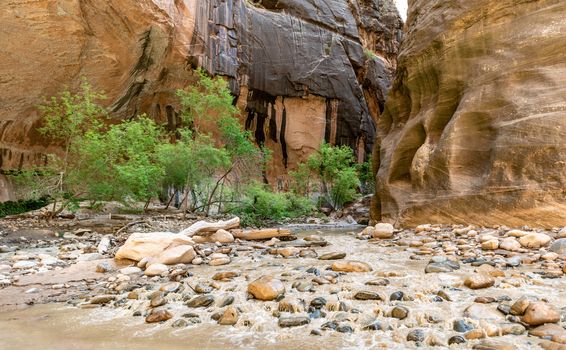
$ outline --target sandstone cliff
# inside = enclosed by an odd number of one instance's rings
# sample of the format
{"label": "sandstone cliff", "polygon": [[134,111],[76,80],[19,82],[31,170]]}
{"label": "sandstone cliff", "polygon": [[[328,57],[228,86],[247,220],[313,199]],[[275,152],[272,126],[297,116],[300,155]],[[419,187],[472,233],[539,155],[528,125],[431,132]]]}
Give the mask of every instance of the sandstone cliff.
{"label": "sandstone cliff", "polygon": [[385,111],[378,121],[378,136],[375,154],[378,186],[378,194],[372,209],[374,218],[410,225],[428,222],[556,226],[566,224],[566,35],[566,2],[557,0],[488,0],[466,1],[415,0],[410,3],[407,33],[400,51],[396,80],[388,98]]}
{"label": "sandstone cliff", "polygon": [[144,112],[173,128],[176,123],[177,104],[174,95],[175,90],[193,82],[191,68],[202,66],[210,73],[227,77],[243,113],[243,123],[255,132],[256,139],[274,150],[274,159],[268,176],[274,180],[316,148],[323,140],[353,146],[361,159],[372,149],[375,132],[375,120],[380,113],[395,65],[402,24],[392,0],[261,0],[120,0],[45,0],[31,1],[16,0],[0,3],[0,169],[17,169],[27,165],[42,162],[49,145],[34,130],[38,121],[36,106],[43,96],[53,95],[65,86],[76,87],[81,76],[86,77],[95,87],[106,92],[108,105],[116,117],[125,118]]}

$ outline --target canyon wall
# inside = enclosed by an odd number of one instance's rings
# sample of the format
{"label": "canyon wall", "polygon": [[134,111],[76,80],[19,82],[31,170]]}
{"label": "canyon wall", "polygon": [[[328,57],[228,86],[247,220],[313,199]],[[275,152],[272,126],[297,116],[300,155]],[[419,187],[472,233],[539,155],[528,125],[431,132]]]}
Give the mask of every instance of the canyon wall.
{"label": "canyon wall", "polygon": [[399,53],[397,75],[383,113],[378,119],[378,133],[374,155],[377,174],[377,194],[372,207],[373,218],[410,226],[428,222],[469,223],[492,225],[562,226],[566,224],[566,31],[566,2],[559,0],[457,0],[410,0],[406,35]]}
{"label": "canyon wall", "polygon": [[176,126],[178,106],[174,91],[194,82],[193,67],[203,67],[211,74],[226,77],[242,111],[242,123],[254,132],[257,141],[273,149],[274,155],[267,177],[282,188],[287,170],[318,147],[322,141],[350,145],[362,160],[372,150],[375,133],[375,121],[380,115],[395,66],[402,24],[392,0],[122,0],[44,0],[32,1],[14,0],[0,4],[0,169],[16,169],[44,162],[46,153],[57,149],[35,131],[39,118],[36,107],[44,96],[52,96],[67,86],[75,89],[83,76],[96,88],[104,91],[108,98],[105,102],[116,118],[129,118],[143,112],[172,128]]}

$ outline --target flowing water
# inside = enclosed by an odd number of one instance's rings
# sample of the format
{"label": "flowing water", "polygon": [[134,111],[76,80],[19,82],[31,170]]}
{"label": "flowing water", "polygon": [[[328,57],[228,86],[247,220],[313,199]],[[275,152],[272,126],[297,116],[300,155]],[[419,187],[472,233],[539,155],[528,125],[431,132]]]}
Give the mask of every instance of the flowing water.
{"label": "flowing water", "polygon": [[[0,313],[0,349],[94,349],[98,350],[123,349],[302,349],[406,349],[417,348],[416,344],[404,341],[410,328],[417,327],[445,338],[455,334],[452,330],[452,320],[461,319],[463,310],[472,304],[477,296],[509,296],[514,300],[525,294],[543,296],[551,303],[560,307],[566,307],[566,285],[563,279],[543,280],[532,275],[530,282],[521,283],[530,272],[526,270],[508,276],[519,281],[521,287],[515,288],[508,285],[471,292],[462,286],[462,279],[473,270],[468,264],[454,273],[423,274],[428,258],[420,260],[409,259],[411,253],[405,248],[394,244],[378,245],[358,240],[342,231],[325,231],[323,237],[332,244],[323,248],[317,248],[317,254],[339,251],[347,253],[346,259],[367,262],[375,269],[370,273],[349,273],[340,277],[337,284],[317,285],[315,292],[300,292],[290,286],[295,281],[309,282],[313,276],[305,271],[312,266],[324,271],[331,262],[308,258],[282,259],[251,249],[241,251],[231,264],[219,267],[199,266],[191,270],[194,274],[193,281],[209,281],[213,274],[220,271],[239,271],[243,275],[230,282],[220,282],[221,289],[213,294],[218,298],[228,295],[235,296],[235,303],[243,312],[236,326],[220,326],[210,318],[211,312],[205,309],[189,309],[180,301],[173,298],[166,306],[175,315],[173,319],[161,324],[146,324],[143,317],[132,317],[134,310],[147,310],[147,301],[127,301],[126,305],[115,307],[82,308],[63,304],[46,304]],[[277,309],[277,302],[264,302],[246,299],[247,283],[262,275],[275,275],[284,282],[287,290],[286,297],[305,301],[307,305],[314,297],[323,296],[329,301],[344,301],[359,311],[354,313],[328,311],[325,319],[313,319],[309,325],[296,328],[280,328],[273,314]],[[386,296],[398,290],[412,296],[412,300],[397,302],[410,309],[409,317],[403,321],[383,316],[394,304],[385,302],[352,300],[352,293],[359,290],[376,291]],[[325,330],[321,336],[310,335],[310,330],[318,328],[325,322],[337,317],[352,324],[355,331],[352,335]],[[202,322],[182,328],[171,328],[172,322],[187,312],[198,313]],[[536,349],[535,343],[525,336],[508,336],[496,338],[516,344],[521,349]],[[362,331],[363,320],[374,317],[389,328],[384,331]],[[454,298],[454,302],[433,302],[433,296],[441,289],[448,290]],[[386,277],[391,283],[386,286],[367,286],[365,282]],[[462,347],[471,348],[473,342]]]}

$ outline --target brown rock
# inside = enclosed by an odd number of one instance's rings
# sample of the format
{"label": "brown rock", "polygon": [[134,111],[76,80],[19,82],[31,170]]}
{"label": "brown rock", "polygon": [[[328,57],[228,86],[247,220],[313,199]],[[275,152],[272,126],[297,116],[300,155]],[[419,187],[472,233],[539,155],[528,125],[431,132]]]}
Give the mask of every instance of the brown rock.
{"label": "brown rock", "polygon": [[179,246],[168,248],[161,253],[157,259],[157,261],[161,263],[166,265],[185,264],[189,264],[196,257],[196,253],[191,245],[179,245]]}
{"label": "brown rock", "polygon": [[146,317],[145,321],[148,323],[154,323],[166,321],[172,318],[173,316],[169,311],[162,309],[155,309]]}
{"label": "brown rock", "polygon": [[517,348],[515,345],[500,341],[490,340],[485,340],[480,343],[473,346],[472,349],[475,350],[516,350]]}
{"label": "brown rock", "polygon": [[527,308],[530,304],[530,299],[529,301],[526,297],[522,297],[516,301],[511,307],[510,311],[512,315],[521,316],[524,314]]}
{"label": "brown rock", "polygon": [[259,278],[248,285],[248,292],[256,298],[256,299],[264,301],[269,301],[274,300],[285,293],[285,288],[283,284],[280,280],[276,279],[272,276],[265,275]]}
{"label": "brown rock", "polygon": [[233,279],[234,278],[240,276],[240,274],[239,272],[231,271],[228,271],[224,272],[219,272],[214,275],[213,275],[212,279],[221,281]]}
{"label": "brown rock", "polygon": [[471,289],[479,289],[488,288],[494,285],[496,280],[492,277],[484,274],[475,274],[473,275],[468,277],[464,282],[465,286],[466,286]]}
{"label": "brown rock", "polygon": [[549,305],[543,302],[531,302],[527,308],[522,319],[523,322],[531,326],[536,326],[541,325],[547,323],[556,323],[560,321],[560,314],[553,308]]}
{"label": "brown rock", "polygon": [[239,314],[238,310],[235,307],[231,306],[224,311],[224,313],[218,321],[219,325],[234,325],[238,322]]}
{"label": "brown rock", "polygon": [[342,272],[369,272],[373,270],[369,264],[357,261],[338,261],[333,263],[331,267],[333,271]]}

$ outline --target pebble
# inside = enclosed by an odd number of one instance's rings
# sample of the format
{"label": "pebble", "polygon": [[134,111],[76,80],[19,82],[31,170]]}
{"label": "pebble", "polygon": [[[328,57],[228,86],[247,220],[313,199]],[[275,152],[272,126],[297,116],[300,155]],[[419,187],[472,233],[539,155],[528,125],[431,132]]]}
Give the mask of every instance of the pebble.
{"label": "pebble", "polygon": [[338,261],[334,263],[333,263],[331,267],[333,271],[342,272],[369,272],[373,270],[371,266],[368,264],[363,262],[355,261]]}
{"label": "pebble", "polygon": [[359,300],[383,300],[383,298],[378,294],[380,293],[369,291],[359,291],[354,295],[354,299]]}
{"label": "pebble", "polygon": [[161,309],[155,309],[151,311],[151,313],[146,317],[145,321],[148,323],[154,323],[166,321],[172,318],[173,316],[169,311]]}
{"label": "pebble", "polygon": [[409,332],[406,338],[408,342],[409,341],[418,342],[423,342],[425,339],[425,334],[423,330],[421,329],[414,329],[410,331]]}
{"label": "pebble", "polygon": [[495,284],[495,280],[493,277],[482,274],[474,274],[474,275],[467,277],[464,282],[464,285],[471,289],[481,289],[488,288],[494,285]]}
{"label": "pebble", "polygon": [[237,309],[236,308],[231,306],[226,309],[223,314],[217,322],[221,325],[235,325],[238,321],[239,317],[239,313]]}
{"label": "pebble", "polygon": [[329,253],[319,256],[318,259],[321,260],[339,260],[345,258],[347,254],[342,252],[331,252],[333,253]]}
{"label": "pebble", "polygon": [[285,293],[285,288],[282,282],[274,277],[269,275],[265,275],[257,279],[248,285],[248,292],[256,299],[264,301],[269,301],[274,300],[281,296]]}
{"label": "pebble", "polygon": [[189,300],[186,305],[192,308],[207,307],[214,303],[215,298],[211,295],[200,295],[202,296],[197,296]]}
{"label": "pebble", "polygon": [[392,309],[391,314],[392,318],[393,317],[401,320],[406,318],[407,317],[409,313],[409,309],[405,308],[407,307],[400,306],[396,306]]}
{"label": "pebble", "polygon": [[167,274],[169,270],[167,266],[163,264],[159,263],[154,263],[147,267],[144,273],[147,276],[156,276],[165,275]]}
{"label": "pebble", "polygon": [[308,317],[299,316],[295,317],[280,317],[278,321],[278,325],[283,328],[294,327],[306,325],[310,323],[310,318]]}
{"label": "pebble", "polygon": [[101,304],[105,304],[116,299],[116,296],[114,295],[98,295],[100,296],[96,296],[90,299],[90,304],[97,304],[95,305]]}
{"label": "pebble", "polygon": [[524,315],[521,319],[523,322],[531,326],[536,326],[541,325],[547,323],[556,323],[560,321],[560,314],[556,310],[546,303],[542,302],[532,302],[526,309]]}

